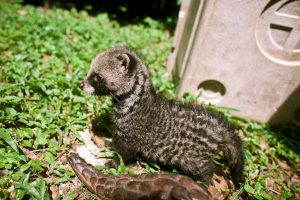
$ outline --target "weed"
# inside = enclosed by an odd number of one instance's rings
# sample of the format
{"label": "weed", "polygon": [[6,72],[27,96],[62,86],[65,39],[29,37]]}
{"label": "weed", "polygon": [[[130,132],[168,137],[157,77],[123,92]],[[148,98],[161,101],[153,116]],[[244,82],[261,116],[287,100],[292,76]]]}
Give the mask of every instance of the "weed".
{"label": "weed", "polygon": [[[167,78],[165,68],[166,60],[170,51],[172,37],[166,34],[162,24],[150,18],[145,18],[143,24],[121,26],[117,21],[110,20],[105,13],[92,17],[83,11],[39,8],[0,2],[0,124],[0,199],[36,199],[65,198],[72,199],[76,197],[75,190],[64,197],[56,190],[57,196],[52,196],[56,192],[51,186],[60,185],[71,182],[74,175],[59,158],[68,151],[72,145],[81,142],[78,132],[88,128],[90,119],[94,116],[107,115],[111,110],[111,100],[107,98],[97,98],[85,94],[79,89],[78,84],[86,75],[90,61],[97,53],[106,49],[113,45],[123,44],[137,51],[149,66],[153,84],[158,92],[170,97],[175,97],[175,85]],[[245,154],[247,165],[245,172],[246,182],[242,188],[232,194],[232,199],[238,199],[240,194],[244,191],[252,198],[263,199],[279,198],[284,199],[300,199],[299,167],[300,163],[299,148],[299,129],[291,126],[274,129],[266,125],[232,117],[229,110],[221,109],[232,123],[236,124],[245,144]],[[161,169],[154,163],[148,164],[140,161],[148,173],[156,172]],[[122,173],[127,172],[122,164],[118,170],[108,172],[112,173]],[[194,100],[193,96],[185,95],[188,101]],[[127,173],[136,173],[132,169]],[[223,191],[231,194],[233,191]],[[215,107],[213,109],[221,110]]]}

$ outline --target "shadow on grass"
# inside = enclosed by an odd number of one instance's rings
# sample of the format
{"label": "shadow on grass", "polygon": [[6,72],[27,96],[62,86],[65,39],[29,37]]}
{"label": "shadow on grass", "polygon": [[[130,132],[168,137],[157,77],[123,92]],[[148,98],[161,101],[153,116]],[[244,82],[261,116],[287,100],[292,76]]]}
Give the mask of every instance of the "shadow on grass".
{"label": "shadow on grass", "polygon": [[103,12],[106,12],[110,18],[117,21],[122,25],[141,23],[143,23],[144,18],[149,17],[160,21],[164,24],[165,28],[172,32],[173,32],[175,28],[180,5],[177,1],[157,0],[145,0],[141,1],[131,0],[89,0],[85,1],[77,0],[64,0],[66,1],[58,0],[24,0],[23,3],[25,5],[27,4],[37,6],[47,7],[51,8],[56,7],[64,9],[68,9],[75,8],[80,11],[83,10],[87,11],[91,15],[96,15]]}
{"label": "shadow on grass", "polygon": [[113,128],[112,117],[112,113],[108,112],[105,113],[100,115],[94,115],[91,119],[91,131],[96,135],[102,137],[106,137],[111,138],[112,136]]}
{"label": "shadow on grass", "polygon": [[299,155],[300,153],[300,127],[298,127],[294,125],[283,125],[285,126],[270,127],[270,129],[273,133],[274,131],[274,137],[276,137],[277,141],[280,141],[280,143],[286,146],[286,147],[294,152]]}

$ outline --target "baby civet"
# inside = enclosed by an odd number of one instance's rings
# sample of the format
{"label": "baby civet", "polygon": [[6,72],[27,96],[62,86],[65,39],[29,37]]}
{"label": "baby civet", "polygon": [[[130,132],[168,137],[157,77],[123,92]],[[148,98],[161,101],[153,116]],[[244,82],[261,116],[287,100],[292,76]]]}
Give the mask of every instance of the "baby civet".
{"label": "baby civet", "polygon": [[229,167],[231,172],[233,182],[237,184],[242,182],[243,178],[244,159],[241,139],[236,133],[234,127],[219,113],[207,109],[201,106],[192,104],[186,104],[166,99],[156,94],[150,82],[148,69],[139,56],[135,53],[123,47],[113,47],[103,53],[97,55],[92,62],[90,70],[85,80],[81,82],[80,86],[85,92],[95,95],[111,95],[114,99],[114,110],[113,117],[114,129],[112,141],[113,146],[118,153],[123,157],[125,163],[139,156],[162,163],[163,165],[174,166],[181,170],[185,174],[196,180],[200,180],[208,184],[214,172],[214,166],[212,159],[218,152],[222,151]]}

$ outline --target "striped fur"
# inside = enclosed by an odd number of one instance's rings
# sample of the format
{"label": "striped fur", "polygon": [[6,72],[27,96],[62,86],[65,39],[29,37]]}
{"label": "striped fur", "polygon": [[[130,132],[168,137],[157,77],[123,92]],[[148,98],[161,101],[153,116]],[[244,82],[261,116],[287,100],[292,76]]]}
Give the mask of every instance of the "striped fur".
{"label": "striped fur", "polygon": [[214,171],[214,166],[212,162],[212,157],[218,152],[223,151],[228,164],[231,170],[234,183],[239,184],[243,179],[243,175],[244,161],[242,143],[233,126],[227,122],[225,118],[220,114],[198,105],[186,104],[168,100],[156,94],[151,85],[149,77],[149,73],[146,66],[136,53],[122,47],[114,47],[96,57],[92,63],[90,71],[85,81],[80,84],[84,91],[97,95],[112,95],[114,98],[114,108],[113,121],[115,125],[115,129],[113,135],[113,145],[117,152],[122,155],[125,162],[135,159],[138,155],[147,159],[157,161],[165,165],[174,166],[178,168],[184,173],[194,179],[203,181],[209,183]]}

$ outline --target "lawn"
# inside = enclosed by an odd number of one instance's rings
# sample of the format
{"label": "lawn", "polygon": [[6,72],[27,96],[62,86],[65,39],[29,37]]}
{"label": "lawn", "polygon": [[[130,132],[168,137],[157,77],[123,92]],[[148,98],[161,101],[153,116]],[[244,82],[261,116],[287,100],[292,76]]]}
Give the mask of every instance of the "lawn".
{"label": "lawn", "polygon": [[[111,102],[109,98],[97,98],[84,94],[78,87],[79,81],[85,78],[91,59],[98,53],[114,45],[125,45],[137,51],[149,66],[152,81],[158,93],[174,98],[176,89],[166,72],[165,66],[171,47],[173,37],[162,22],[147,17],[136,23],[124,25],[115,20],[110,19],[106,13],[91,16],[85,11],[68,10],[10,4],[0,1],[0,134],[0,199],[73,199],[78,196],[80,190],[74,186],[73,191],[62,192],[64,186],[74,183],[74,174],[63,160],[68,151],[76,145],[81,143],[80,132],[91,127],[91,120],[95,117],[107,116],[111,109]],[[235,118],[230,116],[230,110],[212,107],[224,112],[231,122],[237,126],[245,147],[245,156],[247,163],[245,174],[246,180],[245,185],[238,190],[233,190],[226,176],[215,175],[209,189],[216,198],[245,199],[247,194],[250,199],[300,199],[300,129],[293,126],[275,127]],[[155,164],[139,162],[148,172],[160,170]]]}

